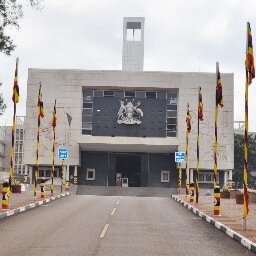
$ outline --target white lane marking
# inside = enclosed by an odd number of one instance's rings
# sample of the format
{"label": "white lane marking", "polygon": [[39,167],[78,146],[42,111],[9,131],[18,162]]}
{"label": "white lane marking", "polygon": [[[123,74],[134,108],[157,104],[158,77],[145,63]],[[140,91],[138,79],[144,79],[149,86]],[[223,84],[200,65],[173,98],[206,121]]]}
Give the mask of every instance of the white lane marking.
{"label": "white lane marking", "polygon": [[116,203],[117,206],[120,202],[120,200],[117,200]]}
{"label": "white lane marking", "polygon": [[105,235],[109,226],[109,224],[106,224],[100,236],[100,238],[104,238]]}
{"label": "white lane marking", "polygon": [[115,207],[112,211],[111,216],[113,216],[116,210],[116,209]]}

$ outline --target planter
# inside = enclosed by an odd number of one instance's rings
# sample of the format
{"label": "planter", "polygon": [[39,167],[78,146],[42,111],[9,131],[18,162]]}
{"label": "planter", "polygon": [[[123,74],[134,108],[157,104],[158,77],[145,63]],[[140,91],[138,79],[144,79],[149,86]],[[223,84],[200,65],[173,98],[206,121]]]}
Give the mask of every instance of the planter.
{"label": "planter", "polygon": [[228,199],[230,199],[230,192],[228,191],[222,191],[220,194],[221,198]]}
{"label": "planter", "polygon": [[12,190],[12,193],[21,193],[21,185],[13,185],[11,186]]}
{"label": "planter", "polygon": [[240,194],[236,194],[236,203],[239,204],[243,204],[244,202],[244,198],[242,193],[238,193]]}

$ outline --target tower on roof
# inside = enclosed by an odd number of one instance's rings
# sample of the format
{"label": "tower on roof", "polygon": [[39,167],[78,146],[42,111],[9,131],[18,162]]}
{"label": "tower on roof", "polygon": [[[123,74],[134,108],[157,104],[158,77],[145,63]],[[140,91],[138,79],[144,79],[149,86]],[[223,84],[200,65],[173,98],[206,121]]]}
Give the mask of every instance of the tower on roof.
{"label": "tower on roof", "polygon": [[144,26],[145,18],[143,17],[124,17],[123,22],[123,42],[122,65],[122,70],[125,71],[143,71],[144,55]]}

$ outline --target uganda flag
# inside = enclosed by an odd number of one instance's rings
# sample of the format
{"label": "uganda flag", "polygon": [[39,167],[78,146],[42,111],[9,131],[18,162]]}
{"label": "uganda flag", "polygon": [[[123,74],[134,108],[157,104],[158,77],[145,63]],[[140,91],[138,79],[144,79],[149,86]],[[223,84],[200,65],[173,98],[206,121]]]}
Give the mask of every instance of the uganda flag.
{"label": "uganda flag", "polygon": [[202,95],[201,88],[200,86],[199,93],[199,100],[198,113],[198,117],[200,121],[203,121],[203,108]]}
{"label": "uganda flag", "polygon": [[44,116],[44,108],[43,107],[42,94],[40,99],[39,106],[40,109],[39,112],[41,118],[45,117]]}
{"label": "uganda flag", "polygon": [[187,125],[187,132],[190,133],[191,129],[191,118],[189,110],[189,106],[188,104],[187,109],[186,123]]}
{"label": "uganda flag", "polygon": [[12,100],[14,103],[18,103],[19,101],[19,93],[18,78],[18,64],[19,60],[17,57],[16,62],[15,76],[14,80],[13,93]]}
{"label": "uganda flag", "polygon": [[218,105],[222,107],[224,106],[224,104],[222,92],[222,83],[219,70],[219,65],[217,68],[217,78],[216,93],[216,106]]}
{"label": "uganda flag", "polygon": [[52,122],[53,131],[55,131],[56,127],[56,120],[57,122],[56,113],[56,99],[55,101],[53,113]]}
{"label": "uganda flag", "polygon": [[254,59],[253,50],[252,37],[250,24],[248,21],[247,26],[247,41],[246,58],[246,67],[248,74],[248,84],[250,85],[252,83],[252,79],[255,78],[255,72]]}
{"label": "uganda flag", "polygon": [[40,85],[38,97],[38,113],[41,118],[45,117],[44,116],[44,112],[43,103],[41,89],[41,83]]}

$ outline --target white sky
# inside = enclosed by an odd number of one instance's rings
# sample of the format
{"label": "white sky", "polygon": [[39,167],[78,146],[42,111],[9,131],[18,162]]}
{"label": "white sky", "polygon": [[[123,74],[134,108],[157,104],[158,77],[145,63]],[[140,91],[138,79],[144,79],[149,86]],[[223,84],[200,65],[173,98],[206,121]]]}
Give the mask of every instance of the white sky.
{"label": "white sky", "polygon": [[[220,62],[220,72],[235,73],[235,86],[234,91],[235,95],[234,114],[235,120],[244,120],[244,83],[245,79],[244,68],[246,37],[246,21],[251,22],[254,48],[256,57],[256,0],[141,0],[44,0],[44,9],[40,12],[29,9],[25,9],[25,18],[20,22],[21,30],[11,30],[17,48],[10,58],[0,54],[0,79],[3,83],[1,90],[7,104],[7,109],[4,115],[0,117],[0,125],[11,125],[12,120],[13,106],[11,100],[16,56],[20,57],[19,74],[19,82],[21,99],[17,106],[17,115],[25,115],[27,72],[29,68],[55,68],[104,70],[121,69],[122,59],[122,26],[124,16],[140,16],[145,17],[145,34],[144,71],[176,71],[183,72],[198,71],[215,72],[216,61]],[[249,88],[249,131],[256,131],[256,80]]]}

